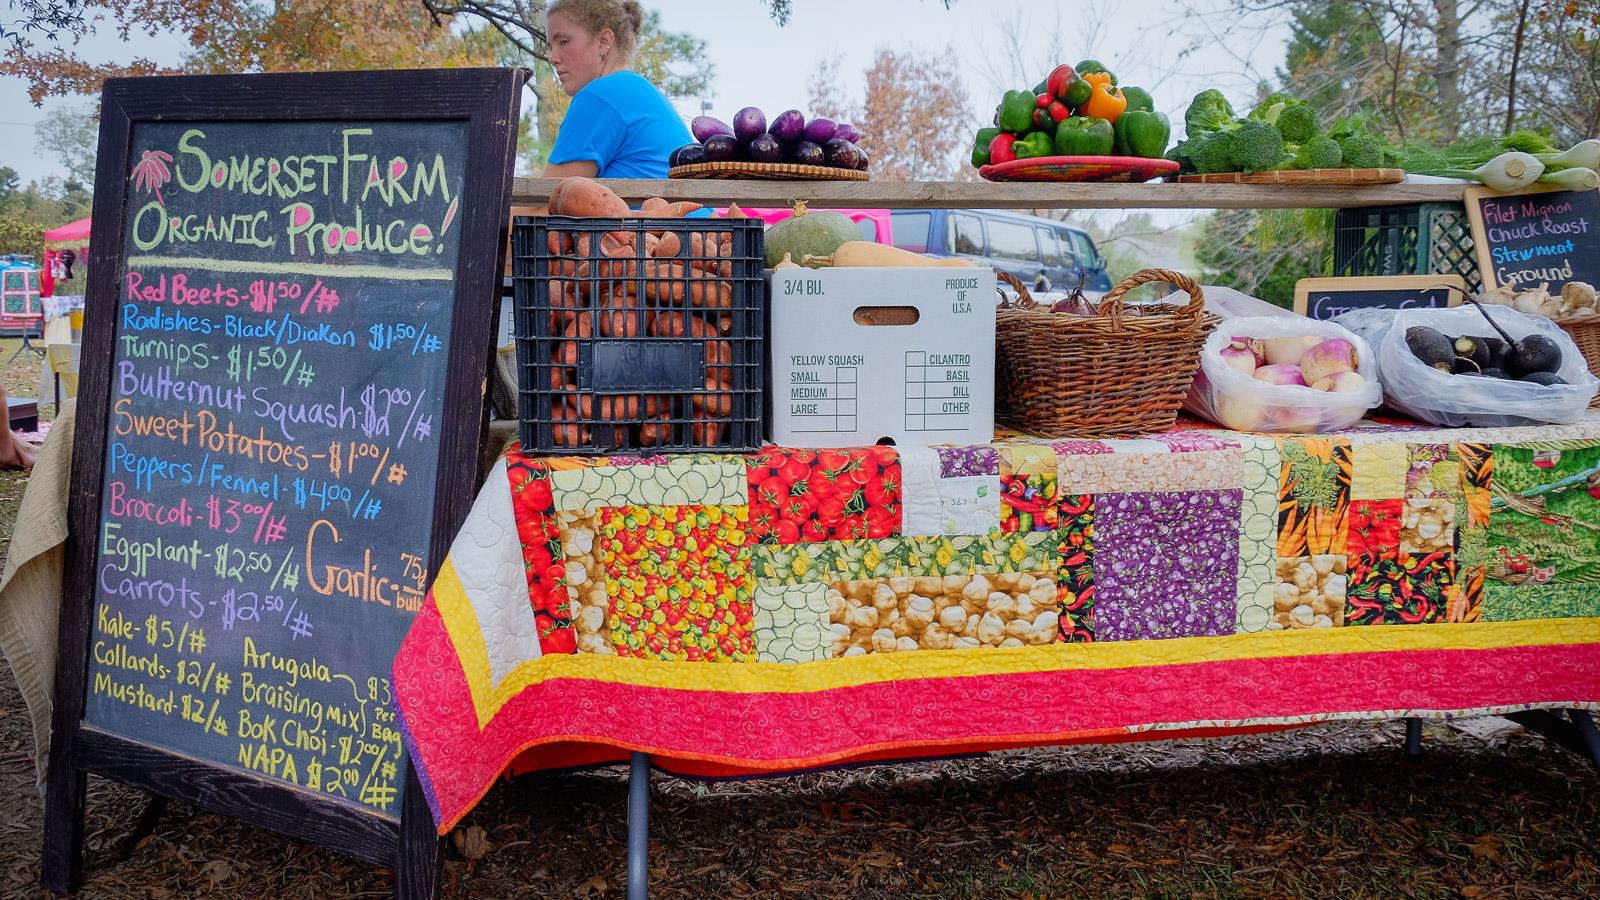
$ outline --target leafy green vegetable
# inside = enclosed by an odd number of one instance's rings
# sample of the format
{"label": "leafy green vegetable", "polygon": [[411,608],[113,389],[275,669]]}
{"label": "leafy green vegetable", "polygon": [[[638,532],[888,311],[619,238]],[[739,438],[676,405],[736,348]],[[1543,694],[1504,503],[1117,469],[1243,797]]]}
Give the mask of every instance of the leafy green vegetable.
{"label": "leafy green vegetable", "polygon": [[1185,114],[1185,122],[1187,133],[1192,138],[1202,133],[1223,130],[1230,130],[1235,127],[1235,113],[1224,95],[1216,89],[1207,89],[1194,97]]}
{"label": "leafy green vegetable", "polygon": [[1277,168],[1288,159],[1284,146],[1283,137],[1273,125],[1258,119],[1245,119],[1232,135],[1232,158],[1239,170],[1247,173],[1269,171]]}
{"label": "leafy green vegetable", "polygon": [[1343,161],[1343,152],[1337,141],[1326,135],[1314,135],[1311,139],[1295,148],[1291,168],[1299,169],[1339,168]]}
{"label": "leafy green vegetable", "polygon": [[1286,143],[1306,143],[1316,136],[1319,130],[1316,110],[1309,104],[1298,101],[1293,101],[1283,109],[1274,123]]}

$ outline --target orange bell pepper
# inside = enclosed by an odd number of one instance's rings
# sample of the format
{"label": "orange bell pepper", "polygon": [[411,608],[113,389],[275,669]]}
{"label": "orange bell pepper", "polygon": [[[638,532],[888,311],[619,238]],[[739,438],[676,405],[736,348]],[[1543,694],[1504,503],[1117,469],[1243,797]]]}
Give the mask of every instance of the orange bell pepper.
{"label": "orange bell pepper", "polygon": [[1110,72],[1102,71],[1081,74],[1081,78],[1093,86],[1097,86],[1101,85],[1112,86],[1112,76]]}
{"label": "orange bell pepper", "polygon": [[[1102,119],[1114,123],[1127,108],[1127,100],[1120,90],[1110,84],[1108,75],[1105,81],[1097,81],[1093,83],[1093,88],[1090,98],[1078,110],[1079,114]],[[1093,75],[1102,73],[1090,73]],[[1086,80],[1091,76],[1085,76]]]}

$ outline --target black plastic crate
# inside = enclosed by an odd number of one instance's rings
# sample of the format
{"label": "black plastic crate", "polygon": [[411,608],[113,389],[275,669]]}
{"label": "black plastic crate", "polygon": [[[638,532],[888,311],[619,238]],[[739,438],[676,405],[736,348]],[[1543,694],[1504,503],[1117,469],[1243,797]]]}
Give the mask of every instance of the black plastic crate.
{"label": "black plastic crate", "polygon": [[1463,277],[1469,289],[1475,293],[1483,289],[1468,216],[1462,204],[1439,203],[1342,209],[1337,212],[1335,222],[1334,273],[1339,276],[1376,276],[1430,274],[1455,274]]}
{"label": "black plastic crate", "polygon": [[[767,320],[763,222],[752,219],[701,219],[518,217],[513,222],[513,282],[522,446],[530,452],[585,454],[640,450],[650,452],[752,452],[762,444]],[[678,243],[675,254],[659,256],[660,242]]]}

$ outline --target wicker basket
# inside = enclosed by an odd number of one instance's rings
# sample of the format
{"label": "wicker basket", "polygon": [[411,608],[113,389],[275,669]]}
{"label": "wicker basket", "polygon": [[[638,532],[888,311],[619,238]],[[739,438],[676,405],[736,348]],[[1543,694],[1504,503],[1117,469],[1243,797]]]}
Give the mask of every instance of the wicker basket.
{"label": "wicker basket", "polygon": [[[1570,319],[1556,322],[1570,337],[1584,355],[1591,373],[1600,378],[1600,316],[1578,319]],[[1590,403],[1590,407],[1600,407],[1600,393]]]}
{"label": "wicker basket", "polygon": [[[1171,426],[1197,368],[1200,348],[1218,320],[1204,312],[1201,287],[1181,272],[1145,268],[1119,283],[1101,300],[1095,316],[1060,315],[1036,304],[1017,280],[997,272],[1020,294],[1017,306],[997,310],[997,411],[1002,421],[1018,430],[1049,437],[1129,436],[1161,431]],[[1190,300],[1183,308],[1162,304],[1145,307],[1124,305],[1123,298],[1131,289],[1149,282],[1169,282],[1188,292]]]}

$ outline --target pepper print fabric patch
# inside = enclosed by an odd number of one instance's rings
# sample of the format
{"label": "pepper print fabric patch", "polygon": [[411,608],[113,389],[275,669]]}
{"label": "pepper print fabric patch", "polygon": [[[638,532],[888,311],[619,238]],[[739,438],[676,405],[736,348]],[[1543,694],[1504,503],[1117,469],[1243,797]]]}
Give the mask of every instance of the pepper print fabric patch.
{"label": "pepper print fabric patch", "polygon": [[1059,551],[1061,557],[1057,582],[1058,618],[1061,640],[1070,643],[1084,643],[1094,641],[1094,496],[1085,494],[1063,496],[1060,508],[1061,523]]}
{"label": "pepper print fabric patch", "polygon": [[753,661],[755,657],[746,507],[651,506],[600,509],[600,558],[609,587],[607,619],[612,647],[617,655],[668,660]]}

